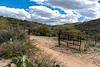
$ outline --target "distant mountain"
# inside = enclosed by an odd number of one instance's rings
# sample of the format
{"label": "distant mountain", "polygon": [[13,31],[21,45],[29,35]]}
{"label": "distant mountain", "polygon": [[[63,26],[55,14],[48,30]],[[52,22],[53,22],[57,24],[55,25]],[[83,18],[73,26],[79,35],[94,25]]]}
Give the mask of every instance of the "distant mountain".
{"label": "distant mountain", "polygon": [[[52,34],[51,26],[45,24],[42,24],[43,23],[31,22],[31,21],[26,21],[26,20],[13,19],[15,18],[3,17],[3,16],[0,16],[0,31],[1,29],[5,29],[5,28],[8,29],[9,27],[10,26],[14,28],[14,27],[17,27],[17,28],[25,28],[25,29],[30,29],[31,33],[33,33],[34,35],[44,35],[44,36],[51,36],[55,34]],[[52,34],[52,35],[51,35]]]}
{"label": "distant mountain", "polygon": [[79,30],[84,31],[89,34],[93,35],[100,34],[100,19],[95,19],[97,20],[94,20],[86,22],[80,24],[76,24],[76,26]]}
{"label": "distant mountain", "polygon": [[22,25],[26,27],[32,27],[44,25],[46,24],[36,23],[38,22],[33,22],[25,20],[13,19],[15,18],[6,17],[0,16],[0,23],[3,23],[1,22],[6,23],[13,24],[18,25],[16,24]]}
{"label": "distant mountain", "polygon": [[0,16],[0,29],[5,28],[7,28],[7,26],[12,25],[14,28],[14,26],[18,26],[18,25],[22,27],[27,28],[31,30],[31,32],[35,33],[37,35],[46,35],[53,36],[57,35],[57,31],[60,29],[64,31],[79,32],[86,32],[87,34],[94,35],[100,34],[100,19],[98,19],[86,22],[82,23],[73,23],[69,24],[59,25],[52,26],[40,23],[34,22],[23,20],[16,19],[7,17],[4,17]]}

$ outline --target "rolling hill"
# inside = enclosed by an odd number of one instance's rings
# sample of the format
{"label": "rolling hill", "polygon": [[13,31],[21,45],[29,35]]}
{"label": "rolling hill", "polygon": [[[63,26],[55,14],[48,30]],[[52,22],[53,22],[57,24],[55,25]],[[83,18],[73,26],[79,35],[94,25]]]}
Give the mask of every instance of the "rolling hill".
{"label": "rolling hill", "polygon": [[13,19],[15,18],[3,17],[1,15],[0,20],[0,29],[5,28],[6,28],[10,25],[13,25],[13,27],[19,26],[30,29],[32,33],[37,34],[35,35],[49,36],[56,36],[57,35],[57,31],[60,29],[64,31],[70,31],[83,32],[83,31],[90,35],[95,35],[100,34],[100,19],[98,19],[86,22],[82,23],[74,23],[70,24],[58,25],[52,26],[40,23],[34,22],[23,20]]}
{"label": "rolling hill", "polygon": [[100,19],[95,19],[97,20],[94,20],[86,22],[76,25],[76,26],[79,30],[84,31],[88,34],[93,35],[100,34]]}

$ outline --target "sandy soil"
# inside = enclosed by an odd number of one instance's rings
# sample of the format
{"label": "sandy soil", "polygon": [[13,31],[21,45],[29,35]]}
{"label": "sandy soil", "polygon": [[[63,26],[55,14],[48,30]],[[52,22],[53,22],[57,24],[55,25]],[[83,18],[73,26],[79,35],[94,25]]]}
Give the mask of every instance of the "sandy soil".
{"label": "sandy soil", "polygon": [[61,52],[53,49],[51,48],[55,47],[56,44],[57,46],[57,41],[49,37],[35,36],[31,36],[30,38],[33,43],[34,44],[39,48],[45,52],[51,55],[52,55],[53,58],[55,58],[55,60],[59,62],[60,64],[61,62],[61,67],[99,67],[97,66],[90,61],[83,59],[85,58],[80,58],[70,54],[64,53]]}
{"label": "sandy soil", "polygon": [[0,61],[0,67],[3,67],[10,63],[12,61],[3,59],[1,60]]}

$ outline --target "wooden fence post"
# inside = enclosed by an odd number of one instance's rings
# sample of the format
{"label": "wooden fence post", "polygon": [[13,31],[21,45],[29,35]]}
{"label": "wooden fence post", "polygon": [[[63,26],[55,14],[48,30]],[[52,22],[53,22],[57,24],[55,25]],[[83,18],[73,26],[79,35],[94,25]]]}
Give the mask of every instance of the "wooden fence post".
{"label": "wooden fence post", "polygon": [[94,41],[95,39],[95,44],[94,44],[96,47],[96,36],[95,34]]}
{"label": "wooden fence post", "polygon": [[69,42],[68,44],[69,38],[69,33],[67,33],[67,47],[69,47]]}
{"label": "wooden fence post", "polygon": [[58,35],[58,45],[60,48],[61,43],[60,45],[60,38],[61,34],[59,30]]}
{"label": "wooden fence post", "polygon": [[81,51],[81,37],[79,33],[78,32],[79,44],[79,51]]}

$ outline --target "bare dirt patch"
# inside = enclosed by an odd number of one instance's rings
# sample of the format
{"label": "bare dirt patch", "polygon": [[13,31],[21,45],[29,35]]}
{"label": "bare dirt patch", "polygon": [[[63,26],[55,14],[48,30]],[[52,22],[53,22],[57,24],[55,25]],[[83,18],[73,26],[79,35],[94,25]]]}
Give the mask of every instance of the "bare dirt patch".
{"label": "bare dirt patch", "polygon": [[[39,48],[44,51],[44,52],[49,54],[53,56],[52,57],[56,59],[56,62],[57,60],[60,64],[61,62],[61,67],[99,67],[96,63],[98,62],[92,62],[91,60],[87,59],[84,57],[79,57],[79,56],[77,53],[76,55],[67,51],[66,51],[62,48],[54,47],[57,45],[57,41],[56,38],[49,37],[35,36],[31,36],[30,39],[32,40],[33,44],[34,44]],[[81,53],[80,55],[82,55]]]}
{"label": "bare dirt patch", "polygon": [[7,60],[4,59],[0,60],[0,67],[3,67],[7,65],[11,62],[11,60]]}

